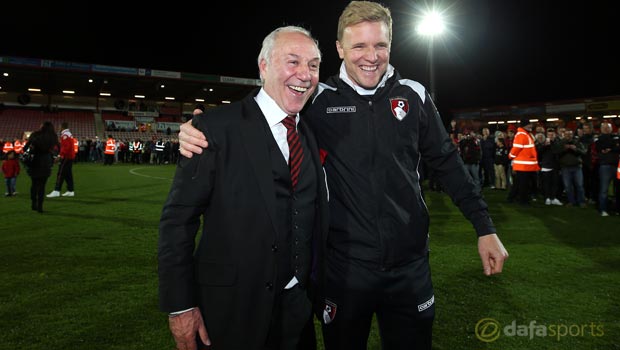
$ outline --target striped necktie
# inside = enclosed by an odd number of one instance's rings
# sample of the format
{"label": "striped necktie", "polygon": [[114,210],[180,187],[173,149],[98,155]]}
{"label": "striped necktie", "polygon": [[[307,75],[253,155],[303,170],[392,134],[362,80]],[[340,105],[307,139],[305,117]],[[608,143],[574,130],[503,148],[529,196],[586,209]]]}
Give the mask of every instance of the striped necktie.
{"label": "striped necktie", "polygon": [[289,147],[289,163],[288,161],[291,177],[291,181],[293,190],[294,190],[298,182],[300,171],[301,164],[303,159],[303,152],[298,132],[296,130],[296,125],[295,116],[287,116],[282,120],[282,124],[287,128],[287,140]]}

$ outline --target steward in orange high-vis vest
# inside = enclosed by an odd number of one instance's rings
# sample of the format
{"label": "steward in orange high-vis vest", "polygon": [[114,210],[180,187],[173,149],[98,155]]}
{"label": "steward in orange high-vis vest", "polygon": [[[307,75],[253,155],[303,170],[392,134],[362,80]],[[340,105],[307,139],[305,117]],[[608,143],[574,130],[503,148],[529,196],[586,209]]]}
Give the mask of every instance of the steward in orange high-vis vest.
{"label": "steward in orange high-vis vest", "polygon": [[116,142],[112,135],[109,135],[107,140],[106,143],[104,153],[104,165],[112,165],[114,161],[114,156],[116,149]]}
{"label": "steward in orange high-vis vest", "polygon": [[512,159],[512,169],[515,171],[539,171],[540,169],[537,158],[537,154],[535,146],[535,141],[528,130],[521,127],[519,127],[513,141],[513,146],[509,154],[509,158]]}
{"label": "steward in orange high-vis vest", "polygon": [[512,168],[515,173],[515,179],[508,198],[509,201],[513,201],[517,197],[519,203],[523,205],[529,205],[530,194],[532,187],[535,182],[537,173],[540,169],[537,158],[537,154],[535,146],[535,140],[531,134],[532,124],[528,119],[522,119],[519,127],[513,141],[512,149],[510,150],[509,157],[512,161]]}
{"label": "steward in orange high-vis vest", "polygon": [[24,152],[23,147],[25,143],[22,143],[21,140],[17,139],[16,139],[14,143],[14,150],[17,156],[23,153]]}
{"label": "steward in orange high-vis vest", "polygon": [[3,146],[3,154],[5,154],[5,155],[11,151],[15,150],[14,149],[13,143],[9,141],[6,141]]}

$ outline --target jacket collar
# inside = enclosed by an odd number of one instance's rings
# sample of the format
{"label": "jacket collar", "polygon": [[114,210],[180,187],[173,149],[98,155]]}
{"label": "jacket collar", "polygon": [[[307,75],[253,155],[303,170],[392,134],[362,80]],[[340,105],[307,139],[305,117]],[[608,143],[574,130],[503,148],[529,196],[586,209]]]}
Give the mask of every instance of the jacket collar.
{"label": "jacket collar", "polygon": [[384,87],[386,83],[386,81],[394,75],[395,71],[394,67],[389,63],[386,72],[383,76],[381,80],[375,88],[370,90],[366,89],[355,84],[348,76],[345,66],[344,61],[342,61],[339,73],[339,78],[356,91],[360,95],[374,95],[378,89]]}

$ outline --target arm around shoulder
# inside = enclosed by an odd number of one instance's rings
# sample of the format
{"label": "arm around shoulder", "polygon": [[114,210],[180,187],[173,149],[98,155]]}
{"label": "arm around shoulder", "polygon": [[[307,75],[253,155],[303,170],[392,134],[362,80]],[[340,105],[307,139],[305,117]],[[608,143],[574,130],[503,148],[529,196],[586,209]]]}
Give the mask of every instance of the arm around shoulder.
{"label": "arm around shoulder", "polygon": [[180,154],[188,158],[192,158],[193,154],[202,154],[202,148],[208,148],[208,142],[204,134],[193,125],[200,118],[205,118],[205,114],[198,114],[193,117],[192,120],[188,121],[180,126],[179,139],[180,149]]}

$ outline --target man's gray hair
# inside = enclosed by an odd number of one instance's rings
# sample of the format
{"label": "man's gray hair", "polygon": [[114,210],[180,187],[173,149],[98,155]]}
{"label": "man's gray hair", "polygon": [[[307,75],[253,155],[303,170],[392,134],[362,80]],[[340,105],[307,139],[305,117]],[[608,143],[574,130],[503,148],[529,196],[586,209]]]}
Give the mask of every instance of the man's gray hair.
{"label": "man's gray hair", "polygon": [[269,65],[276,39],[278,34],[283,33],[300,33],[304,35],[313,40],[317,47],[319,54],[319,60],[321,57],[321,53],[319,48],[318,42],[311,34],[307,29],[297,26],[286,26],[277,28],[265,37],[263,41],[261,50],[258,56],[257,63],[260,65],[261,60],[265,60]]}

